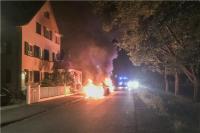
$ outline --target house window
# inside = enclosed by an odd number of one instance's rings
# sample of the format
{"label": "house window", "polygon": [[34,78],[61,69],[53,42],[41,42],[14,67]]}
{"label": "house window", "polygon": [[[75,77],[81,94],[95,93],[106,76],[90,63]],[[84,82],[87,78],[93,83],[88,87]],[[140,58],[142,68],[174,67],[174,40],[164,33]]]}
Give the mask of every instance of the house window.
{"label": "house window", "polygon": [[44,37],[48,39],[52,40],[52,31],[51,31],[44,26],[43,25],[44,33]]}
{"label": "house window", "polygon": [[50,61],[49,60],[49,51],[45,49],[44,50],[43,54],[44,58],[43,56],[44,60]]}
{"label": "house window", "polygon": [[55,61],[55,53],[53,51],[52,56],[52,61]]}
{"label": "house window", "polygon": [[11,70],[7,69],[6,72],[6,83],[10,83],[11,81]]}
{"label": "house window", "polygon": [[55,36],[55,42],[58,44],[60,44],[60,38],[57,36]]}
{"label": "house window", "polygon": [[35,82],[39,82],[40,80],[40,72],[38,71],[33,71],[34,81]]}
{"label": "house window", "polygon": [[50,17],[49,12],[48,11],[44,12],[44,14],[45,18],[49,19]]}
{"label": "house window", "polygon": [[41,54],[40,51],[40,47],[39,47],[35,45],[34,46],[34,57],[40,58]]}
{"label": "house window", "polygon": [[27,43],[29,42],[25,42],[24,47],[24,54],[27,55],[32,56],[33,54],[33,50],[32,46]]}
{"label": "house window", "polygon": [[36,33],[41,34],[41,24],[40,24],[36,22]]}

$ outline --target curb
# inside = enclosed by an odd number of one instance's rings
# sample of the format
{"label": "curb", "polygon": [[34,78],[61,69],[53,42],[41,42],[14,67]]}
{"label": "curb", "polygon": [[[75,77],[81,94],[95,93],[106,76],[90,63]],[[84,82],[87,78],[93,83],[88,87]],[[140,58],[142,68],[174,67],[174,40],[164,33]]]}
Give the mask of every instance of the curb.
{"label": "curb", "polygon": [[5,106],[0,108],[0,111],[2,111],[16,108],[21,107],[27,105],[26,103],[20,103],[22,104],[17,104]]}
{"label": "curb", "polygon": [[3,127],[14,123],[28,119],[38,115],[42,113],[48,112],[50,110],[55,109],[63,105],[64,104],[71,104],[76,103],[82,100],[82,98],[78,98],[80,99],[73,100],[68,102],[66,102],[61,105],[54,106],[53,108],[47,108],[40,111],[38,111],[34,113],[28,115],[18,119],[16,119],[9,121],[1,123],[0,126]]}
{"label": "curb", "polygon": [[[11,105],[6,106],[2,106],[0,107],[0,111],[3,111],[16,108],[21,107],[27,105],[28,105],[25,101],[24,103]],[[49,98],[45,98],[38,100],[40,101],[36,103],[47,101],[50,100],[52,100],[65,97],[71,96],[79,94],[80,93],[72,93],[72,94],[57,96]]]}

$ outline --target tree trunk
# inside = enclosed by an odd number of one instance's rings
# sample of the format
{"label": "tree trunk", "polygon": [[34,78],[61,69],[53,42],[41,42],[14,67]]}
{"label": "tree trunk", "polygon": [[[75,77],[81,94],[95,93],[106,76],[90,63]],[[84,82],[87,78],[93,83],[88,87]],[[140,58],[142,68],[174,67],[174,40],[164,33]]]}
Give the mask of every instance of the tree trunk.
{"label": "tree trunk", "polygon": [[182,65],[181,64],[181,68],[185,74],[191,82],[193,86],[194,90],[193,99],[194,101],[199,102],[200,100],[200,82],[199,84],[200,81],[198,77],[197,77],[193,71],[191,72],[185,67]]}
{"label": "tree trunk", "polygon": [[177,70],[175,70],[175,96],[177,96],[179,92],[179,76]]}
{"label": "tree trunk", "polygon": [[168,92],[169,90],[169,86],[167,74],[167,68],[165,67],[164,75],[165,83],[165,92]]}

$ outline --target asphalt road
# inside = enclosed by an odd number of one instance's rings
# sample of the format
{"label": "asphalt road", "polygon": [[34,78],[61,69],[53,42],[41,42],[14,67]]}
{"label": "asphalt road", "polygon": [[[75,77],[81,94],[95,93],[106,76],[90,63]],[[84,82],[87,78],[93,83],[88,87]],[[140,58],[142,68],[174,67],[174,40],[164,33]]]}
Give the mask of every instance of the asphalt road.
{"label": "asphalt road", "polygon": [[150,112],[143,103],[139,100],[135,101],[135,93],[126,91],[128,92],[117,92],[105,98],[97,100],[85,99],[84,98],[78,102],[70,104],[64,104],[54,109],[52,109],[46,112],[25,120],[8,125],[2,128],[2,133],[136,133],[144,132],[160,133],[161,131],[168,132],[172,132],[167,130],[169,125],[161,124],[160,120],[154,118],[158,118],[153,116],[153,112]]}

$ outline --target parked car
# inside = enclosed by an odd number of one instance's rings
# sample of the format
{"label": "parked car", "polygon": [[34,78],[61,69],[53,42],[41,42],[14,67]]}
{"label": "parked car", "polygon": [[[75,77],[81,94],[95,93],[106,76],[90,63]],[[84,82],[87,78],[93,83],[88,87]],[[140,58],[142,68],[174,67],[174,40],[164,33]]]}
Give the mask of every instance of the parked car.
{"label": "parked car", "polygon": [[2,86],[0,94],[1,100],[1,106],[4,106],[9,104],[11,100],[11,94],[8,89],[7,89],[3,87]]}

